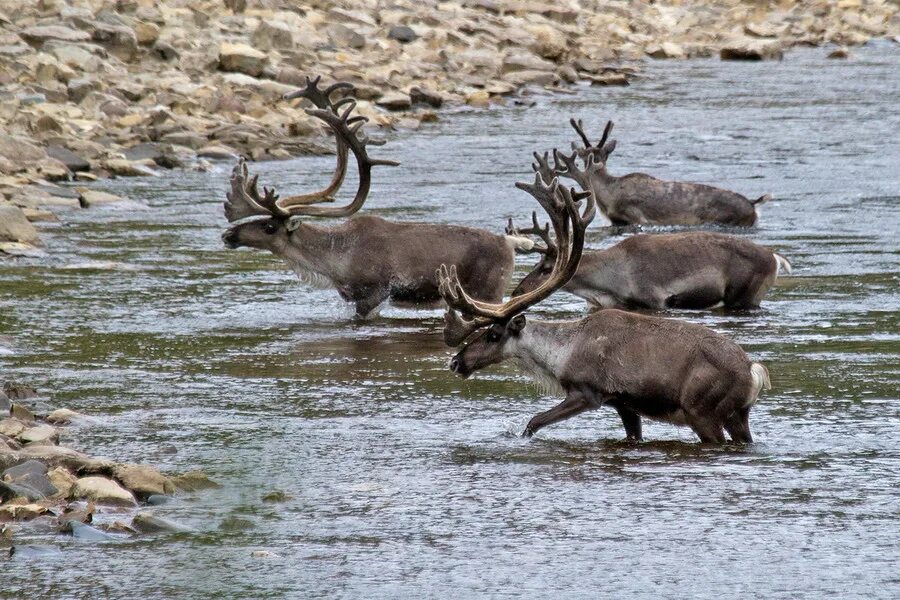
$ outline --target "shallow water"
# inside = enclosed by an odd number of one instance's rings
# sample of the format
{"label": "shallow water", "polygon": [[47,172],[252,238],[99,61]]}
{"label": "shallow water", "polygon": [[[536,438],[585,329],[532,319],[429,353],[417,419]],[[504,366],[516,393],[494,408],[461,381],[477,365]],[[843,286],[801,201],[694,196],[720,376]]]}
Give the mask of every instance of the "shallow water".
{"label": "shallow water", "polygon": [[[900,252],[900,110],[900,50],[886,46],[856,51],[851,61],[828,61],[823,50],[794,51],[782,63],[656,62],[629,88],[583,88],[577,96],[535,96],[536,106],[457,114],[412,133],[399,134],[372,154],[403,161],[401,168],[379,170],[366,210],[393,218],[469,224],[501,231],[509,215],[525,222],[535,203],[511,183],[530,178],[530,152],[573,140],[567,117],[579,114],[596,134],[611,117],[619,144],[609,169],[719,184],[753,197],[772,192],[758,228],[741,233],[788,256],[795,273],[779,280],[760,310],[747,313],[671,312],[726,333],[770,369],[773,385],[750,415],[756,443],[748,448],[702,448],[688,429],[645,421],[645,443],[628,445],[615,412],[599,410],[544,430],[529,442],[518,437],[531,415],[554,405],[511,366],[494,367],[463,383],[445,369],[450,352],[440,341],[440,312],[385,308],[379,318],[358,325],[333,290],[310,290],[267,254],[223,249],[221,204],[230,164],[211,171],[103,183],[102,188],[126,194],[139,204],[64,213],[61,224],[43,229],[50,257],[0,262],[0,366],[4,375],[52,391],[54,403],[97,416],[64,434],[77,448],[123,461],[147,462],[170,470],[205,469],[223,489],[186,495],[156,512],[195,527],[198,533],[87,545],[24,526],[15,541],[59,546],[60,554],[16,557],[4,565],[0,596],[23,597],[386,597],[560,596],[565,597],[900,597],[900,483],[898,263]],[[333,158],[308,158],[251,166],[268,186],[305,191],[326,180]],[[582,301],[560,293],[529,314],[558,318],[582,315]],[[589,245],[606,247],[630,233],[593,225]],[[264,504],[261,495],[278,488],[293,497],[282,504]],[[279,557],[251,558],[253,550],[269,550]]]}

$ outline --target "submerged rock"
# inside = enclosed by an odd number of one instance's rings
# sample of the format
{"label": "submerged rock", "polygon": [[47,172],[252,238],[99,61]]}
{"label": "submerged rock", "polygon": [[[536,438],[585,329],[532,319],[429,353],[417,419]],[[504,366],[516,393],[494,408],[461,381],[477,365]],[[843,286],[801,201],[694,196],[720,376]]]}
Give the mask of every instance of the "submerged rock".
{"label": "submerged rock", "polygon": [[179,489],[186,491],[195,491],[207,489],[213,489],[221,487],[219,484],[212,480],[202,471],[198,470],[194,470],[170,478],[171,482]]}
{"label": "submerged rock", "polygon": [[154,533],[169,532],[182,533],[195,531],[194,529],[171,520],[156,516],[153,512],[147,511],[143,511],[134,516],[132,523],[132,527],[142,533]]}
{"label": "submerged rock", "polygon": [[152,467],[146,465],[132,464],[120,464],[113,467],[112,476],[140,499],[155,494],[163,495],[175,493],[175,487],[171,480]]}
{"label": "submerged rock", "polygon": [[92,526],[75,520],[68,520],[64,526],[63,531],[71,533],[73,538],[85,541],[111,541],[116,539],[114,536],[99,530]]}

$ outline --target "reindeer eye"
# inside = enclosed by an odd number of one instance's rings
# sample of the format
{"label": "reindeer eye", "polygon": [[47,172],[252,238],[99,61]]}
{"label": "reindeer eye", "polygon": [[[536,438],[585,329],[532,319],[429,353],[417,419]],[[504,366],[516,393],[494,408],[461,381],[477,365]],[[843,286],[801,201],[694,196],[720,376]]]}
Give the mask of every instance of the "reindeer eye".
{"label": "reindeer eye", "polygon": [[498,332],[492,330],[487,333],[487,340],[490,342],[496,342],[500,340],[502,335]]}
{"label": "reindeer eye", "polygon": [[269,222],[264,225],[264,230],[266,234],[273,234],[277,231],[278,227],[276,223],[272,222]]}

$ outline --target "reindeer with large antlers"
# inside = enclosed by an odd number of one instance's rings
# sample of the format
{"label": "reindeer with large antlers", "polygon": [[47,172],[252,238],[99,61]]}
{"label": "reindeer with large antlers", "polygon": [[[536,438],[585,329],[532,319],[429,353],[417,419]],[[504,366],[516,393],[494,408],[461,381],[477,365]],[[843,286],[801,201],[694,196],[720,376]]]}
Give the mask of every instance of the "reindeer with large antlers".
{"label": "reindeer with large antlers", "polygon": [[[573,144],[573,154],[567,155],[554,151],[554,166],[550,167],[548,154],[534,155],[537,162],[532,167],[546,179],[558,176],[574,179],[583,189],[593,191],[601,210],[614,225],[644,224],[667,225],[694,225],[711,223],[735,226],[753,226],[758,218],[756,207],[770,199],[769,194],[753,200],[734,192],[703,184],[662,180],[643,173],[634,173],[618,177],[610,174],[606,169],[607,160],[616,147],[616,141],[609,138],[613,125],[612,121],[608,122],[599,141],[591,145],[581,120],[570,119],[570,123],[581,139],[583,147]],[[579,168],[576,158],[583,161],[584,166]]]}
{"label": "reindeer with large antlers", "polygon": [[[307,88],[290,96],[308,98],[318,107],[307,111],[330,128],[337,140],[338,165],[331,184],[321,192],[279,199],[274,190],[264,189],[262,196],[257,189],[257,177],[251,177],[243,161],[233,171],[224,211],[231,227],[221,236],[228,247],[245,246],[268,250],[284,259],[300,277],[334,286],[343,299],[354,304],[358,317],[366,317],[386,300],[419,305],[433,305],[441,301],[435,272],[439,264],[453,265],[475,297],[485,301],[501,300],[512,275],[515,250],[527,249],[533,243],[528,239],[496,234],[473,228],[437,224],[393,222],[374,216],[356,216],[330,228],[305,222],[305,217],[350,217],[362,207],[369,193],[372,168],[379,165],[396,165],[393,161],[372,159],[366,149],[372,142],[359,133],[366,118],[353,115],[355,101],[346,98],[332,104],[328,96],[339,88],[317,89],[317,79],[308,82]],[[349,151],[355,156],[359,174],[358,188],[352,201],[342,206],[328,205],[343,180]]]}
{"label": "reindeer with large antlers", "polygon": [[703,442],[725,443],[724,427],[734,442],[752,442],[748,414],[763,388],[770,387],[768,373],[763,364],[752,362],[736,343],[700,325],[606,309],[576,321],[544,322],[527,320],[523,312],[561,288],[575,274],[582,253],[585,230],[595,213],[594,197],[589,196],[584,210],[578,211],[579,193],[563,191],[556,179],[547,186],[538,173],[534,185],[515,184],[533,195],[548,213],[556,239],[557,250],[551,274],[538,287],[499,304],[473,300],[453,267],[440,268],[440,291],[448,306],[445,321],[445,341],[453,347],[471,339],[451,360],[450,369],[464,378],[487,366],[513,358],[542,385],[565,393],[565,401],[531,419],[523,435],[531,436],[544,427],[606,404],[617,409],[629,439],[642,439],[641,417],[689,426]]}

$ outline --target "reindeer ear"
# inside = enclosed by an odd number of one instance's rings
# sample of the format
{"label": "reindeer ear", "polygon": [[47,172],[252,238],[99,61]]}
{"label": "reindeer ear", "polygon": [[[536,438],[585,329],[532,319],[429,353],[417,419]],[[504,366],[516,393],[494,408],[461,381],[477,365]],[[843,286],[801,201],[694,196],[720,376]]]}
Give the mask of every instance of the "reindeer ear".
{"label": "reindeer ear", "polygon": [[285,226],[287,231],[292,232],[296,230],[300,226],[301,222],[301,217],[297,216],[293,216],[288,219]]}
{"label": "reindeer ear", "polygon": [[525,327],[526,323],[526,318],[524,314],[519,314],[509,321],[507,328],[510,332],[515,335],[521,332],[521,330]]}
{"label": "reindeer ear", "polygon": [[617,140],[613,140],[604,145],[603,150],[604,162],[608,157],[615,149],[617,144]]}

